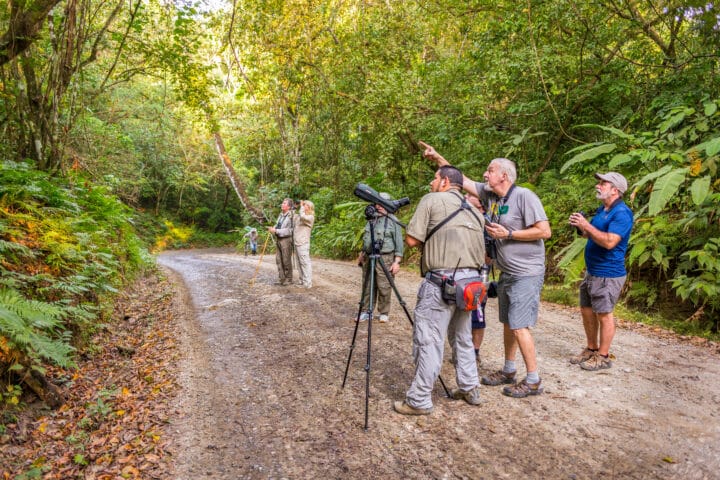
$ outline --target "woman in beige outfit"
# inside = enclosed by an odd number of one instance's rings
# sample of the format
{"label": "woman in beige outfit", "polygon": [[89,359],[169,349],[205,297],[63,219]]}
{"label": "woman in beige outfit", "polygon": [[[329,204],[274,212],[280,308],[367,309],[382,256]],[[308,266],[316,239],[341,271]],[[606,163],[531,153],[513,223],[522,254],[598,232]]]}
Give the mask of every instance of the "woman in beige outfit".
{"label": "woman in beige outfit", "polygon": [[311,232],[314,222],[314,203],[308,200],[304,200],[300,202],[299,213],[295,215],[294,240],[294,244],[298,260],[298,266],[300,274],[300,284],[305,288],[310,288],[312,285],[312,269],[310,255],[310,242]]}

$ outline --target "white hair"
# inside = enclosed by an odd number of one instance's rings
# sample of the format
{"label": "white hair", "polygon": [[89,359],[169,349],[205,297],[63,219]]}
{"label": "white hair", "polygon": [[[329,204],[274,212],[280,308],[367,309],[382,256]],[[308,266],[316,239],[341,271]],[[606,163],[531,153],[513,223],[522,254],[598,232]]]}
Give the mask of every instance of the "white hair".
{"label": "white hair", "polygon": [[514,183],[517,179],[517,174],[515,162],[506,158],[495,158],[490,162],[491,164],[496,163],[499,167],[501,172],[506,174],[510,183]]}

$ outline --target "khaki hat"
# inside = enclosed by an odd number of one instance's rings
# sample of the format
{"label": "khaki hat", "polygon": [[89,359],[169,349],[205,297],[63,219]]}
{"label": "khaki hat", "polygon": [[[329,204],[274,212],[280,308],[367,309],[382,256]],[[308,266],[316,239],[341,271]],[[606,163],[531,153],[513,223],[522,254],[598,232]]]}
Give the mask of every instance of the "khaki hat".
{"label": "khaki hat", "polygon": [[623,195],[627,190],[627,181],[623,175],[619,173],[615,172],[609,172],[604,174],[598,173],[595,174],[595,178],[600,180],[609,182]]}

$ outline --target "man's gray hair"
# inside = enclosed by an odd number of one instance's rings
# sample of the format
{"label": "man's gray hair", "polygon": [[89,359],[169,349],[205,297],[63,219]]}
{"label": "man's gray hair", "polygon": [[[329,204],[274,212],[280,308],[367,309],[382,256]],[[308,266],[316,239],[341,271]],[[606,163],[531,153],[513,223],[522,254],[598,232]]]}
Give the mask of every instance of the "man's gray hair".
{"label": "man's gray hair", "polygon": [[517,179],[517,172],[515,162],[506,158],[495,158],[489,163],[496,163],[500,168],[500,172],[505,173],[507,176],[509,181],[514,184]]}

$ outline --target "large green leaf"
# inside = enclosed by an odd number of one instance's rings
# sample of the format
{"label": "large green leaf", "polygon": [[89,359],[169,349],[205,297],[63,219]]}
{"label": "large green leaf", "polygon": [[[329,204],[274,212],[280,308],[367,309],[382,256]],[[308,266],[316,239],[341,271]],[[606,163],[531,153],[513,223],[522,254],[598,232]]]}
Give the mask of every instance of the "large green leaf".
{"label": "large green leaf", "polygon": [[621,153],[614,156],[610,161],[608,165],[608,169],[614,170],[618,166],[632,161],[634,156],[625,153]]}
{"label": "large green leaf", "polygon": [[677,192],[680,186],[684,181],[689,168],[680,168],[673,170],[661,177],[655,182],[654,187],[649,200],[649,216],[655,216],[663,209],[667,203]]}
{"label": "large green leaf", "polygon": [[717,104],[712,101],[708,101],[703,104],[704,108],[704,112],[705,116],[709,117],[713,115],[717,110]]}
{"label": "large green leaf", "polygon": [[572,165],[586,161],[608,153],[610,153],[616,149],[616,144],[612,143],[607,144],[603,144],[589,149],[582,152],[566,162],[561,168],[560,173],[562,173],[568,169]]}
{"label": "large green leaf", "polygon": [[703,149],[708,157],[712,156],[720,152],[720,136],[707,141],[702,143],[692,148],[702,151]]}
{"label": "large green leaf", "polygon": [[697,178],[691,185],[691,191],[692,199],[695,205],[701,205],[704,201],[710,192],[711,176],[706,176],[701,178]]}
{"label": "large green leaf", "polygon": [[633,186],[635,187],[641,187],[650,181],[654,179],[664,175],[672,169],[672,166],[666,164],[666,166],[656,171],[650,173],[646,175]]}
{"label": "large green leaf", "polygon": [[583,124],[576,127],[598,128],[602,130],[613,134],[621,138],[626,140],[637,141],[636,137],[621,130],[616,128],[603,125],[593,124]]}

